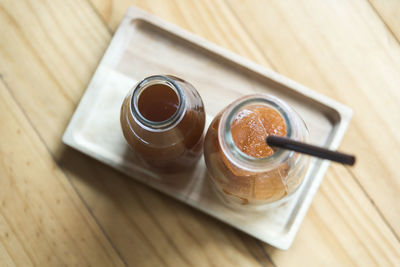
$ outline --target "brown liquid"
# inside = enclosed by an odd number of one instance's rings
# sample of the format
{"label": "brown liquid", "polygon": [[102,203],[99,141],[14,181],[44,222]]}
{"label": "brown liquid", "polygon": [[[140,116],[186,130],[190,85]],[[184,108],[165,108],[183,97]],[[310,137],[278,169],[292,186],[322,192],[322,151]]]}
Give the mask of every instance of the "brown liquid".
{"label": "brown liquid", "polygon": [[144,89],[141,93],[138,100],[138,109],[141,115],[145,118],[150,121],[157,122],[161,122],[166,120],[173,116],[177,110],[179,105],[179,100],[177,95],[173,89],[166,85],[162,84],[154,84]]}
{"label": "brown liquid", "polygon": [[[141,158],[146,162],[148,166],[162,172],[174,172],[189,168],[195,164],[202,154],[203,140],[203,133],[205,125],[205,115],[203,103],[198,93],[190,84],[169,75],[169,77],[174,79],[181,87],[185,96],[185,103],[186,107],[181,119],[172,127],[165,130],[154,131],[142,126],[132,115],[131,99],[132,95],[126,97],[122,105],[121,112],[121,124],[124,136],[128,143]],[[138,109],[142,116],[149,120],[156,122],[164,121],[174,115],[178,108],[179,104],[178,96],[172,88],[162,84],[156,84],[144,89],[138,99]]]}

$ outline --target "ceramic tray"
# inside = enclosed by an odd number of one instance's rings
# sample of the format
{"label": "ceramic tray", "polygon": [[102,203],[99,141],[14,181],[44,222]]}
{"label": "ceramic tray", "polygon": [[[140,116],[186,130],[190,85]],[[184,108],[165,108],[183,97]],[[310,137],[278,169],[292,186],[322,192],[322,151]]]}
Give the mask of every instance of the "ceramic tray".
{"label": "ceramic tray", "polygon": [[311,159],[311,166],[302,185],[290,201],[283,205],[263,212],[237,212],[225,206],[215,195],[210,186],[203,157],[193,171],[169,177],[160,175],[139,165],[135,153],[127,147],[119,123],[120,106],[124,97],[134,84],[145,77],[156,74],[171,74],[182,78],[193,84],[202,96],[207,114],[207,128],[214,115],[231,102],[243,95],[258,92],[263,92],[275,95],[292,105],[306,122],[310,132],[310,139],[312,143],[333,149],[337,148],[349,123],[352,113],[349,108],[315,92],[283,76],[264,68],[182,29],[136,8],[130,8],[118,28],[63,136],[64,143],[121,171],[127,175],[212,216],[263,241],[281,249],[289,248],[327,169],[329,162],[315,159]]}

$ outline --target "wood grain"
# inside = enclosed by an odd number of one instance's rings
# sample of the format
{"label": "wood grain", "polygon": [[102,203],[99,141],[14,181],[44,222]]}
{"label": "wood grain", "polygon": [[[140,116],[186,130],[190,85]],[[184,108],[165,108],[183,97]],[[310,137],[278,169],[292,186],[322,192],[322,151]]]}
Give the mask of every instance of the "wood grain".
{"label": "wood grain", "polygon": [[158,0],[151,1],[129,0],[121,0],[117,1],[107,0],[93,0],[91,3],[111,31],[114,32],[118,26],[128,7],[133,5],[154,14],[187,30],[205,38],[238,54],[263,64],[264,66],[271,67],[242,26],[241,23],[227,7],[223,0],[207,1],[194,1],[176,0],[172,1]]}
{"label": "wood grain", "polygon": [[[17,101],[45,144],[55,157],[127,264],[143,266],[166,265],[228,266],[235,265],[306,265],[310,266],[333,265],[395,265],[400,262],[399,241],[387,225],[397,229],[399,212],[397,211],[398,173],[394,165],[399,156],[393,152],[398,144],[399,136],[392,125],[398,121],[398,110],[394,104],[398,97],[394,87],[399,82],[394,75],[398,65],[397,44],[371,9],[361,1],[331,8],[305,3],[296,10],[279,3],[224,1],[110,1],[97,0],[90,3],[82,1],[0,1],[0,73]],[[319,192],[292,248],[285,252],[267,246],[175,201],[134,182],[73,150],[65,148],[60,142],[65,127],[111,37],[110,32],[115,30],[127,7],[131,3],[266,66],[274,69],[321,92],[348,104],[356,110],[356,116],[342,146],[343,150],[354,150],[360,157],[359,164],[353,173],[340,166],[332,166]],[[18,241],[6,246],[1,235],[0,250],[0,264],[12,264],[16,254],[22,266],[27,253],[17,245]],[[389,136],[375,147],[369,146],[374,130],[378,135]],[[43,148],[43,143],[37,138],[26,143]],[[61,258],[56,263],[70,263],[67,257],[55,252]],[[14,163],[24,173],[29,172],[26,166]],[[68,242],[70,251],[77,251],[79,247]],[[43,165],[41,172],[45,178],[48,165]],[[0,230],[7,229],[1,218]],[[393,157],[382,162],[388,153]],[[41,251],[37,257],[42,258],[45,253]],[[377,114],[374,109],[384,111]],[[11,211],[6,217],[13,217]],[[96,248],[91,253],[101,251]],[[104,258],[87,259],[93,261]],[[77,200],[76,205],[83,205]]]}
{"label": "wood grain", "polygon": [[399,242],[381,218],[379,213],[371,203],[369,199],[351,176],[346,168],[340,165],[336,165],[331,167],[319,191],[316,196],[294,244],[288,251],[280,251],[269,246],[263,245],[275,263],[284,266],[351,266],[355,265],[362,266],[396,266],[400,261]]}
{"label": "wood grain", "polygon": [[[60,139],[53,136],[61,136],[67,122],[78,100],[83,92],[82,87],[88,83],[90,77],[109,42],[110,35],[101,22],[94,14],[90,15],[91,7],[86,3],[79,1],[63,4],[59,1],[0,1],[0,27],[2,34],[2,39],[0,53],[0,70],[3,77],[13,91],[18,101],[24,104],[24,108],[29,111],[30,118],[35,119],[35,127],[48,130],[41,132],[43,140],[47,140],[49,146],[54,152],[60,145]],[[57,123],[48,119],[48,117],[56,119]]]}
{"label": "wood grain", "polygon": [[0,121],[2,129],[0,133],[0,156],[0,206],[0,257],[2,266],[45,266],[76,265],[85,266],[94,265],[123,266],[123,263],[69,182],[43,144],[7,90],[3,83],[0,83]]}
{"label": "wood grain", "polygon": [[[44,59],[48,50],[53,49],[50,40],[40,35],[40,27],[33,22],[22,28],[23,22],[18,22],[13,13],[18,11],[3,8],[3,14],[0,18],[0,27],[3,27],[4,37],[11,41],[8,45],[2,42],[0,69],[4,79],[49,149],[55,156],[99,221],[126,262],[131,265],[150,266],[158,265],[181,266],[192,264],[208,266],[230,266],[236,262],[246,265],[271,265],[267,257],[259,257],[265,252],[255,249],[251,251],[246,246],[257,247],[257,241],[241,234],[204,215],[194,212],[190,209],[125,178],[104,166],[83,156],[79,153],[65,148],[61,143],[61,136],[89,80],[97,62],[104,52],[101,48],[108,44],[110,37],[104,28],[97,33],[97,27],[101,28],[102,22],[97,20],[95,12],[87,5],[71,4],[71,11],[59,3],[59,12],[54,14],[47,11],[49,4],[36,12],[45,18],[70,16],[70,20],[81,20],[81,27],[54,32],[58,39],[68,39],[79,48],[93,45],[92,37],[82,38],[82,36],[93,35],[96,40],[104,39],[93,47],[99,51],[95,61],[75,61],[81,66],[80,75],[84,72],[87,76],[78,87],[73,84],[65,84],[58,81],[73,75],[76,70],[67,68],[60,73],[54,72],[47,62],[58,61],[61,66],[69,58],[80,57],[81,50],[69,48],[66,52],[54,51],[53,57]],[[195,225],[197,217],[198,231],[190,232],[185,228],[180,228],[179,225]],[[27,12],[24,18],[28,21],[35,21],[35,15]],[[169,220],[169,226],[175,226],[174,231],[169,228],[162,228],[164,220]],[[19,1],[18,9],[31,8],[25,3]],[[64,36],[64,32],[70,32],[77,31],[75,37]],[[172,206],[178,215],[170,214]],[[155,203],[153,207],[142,203]],[[89,23],[81,17],[74,17],[81,14]],[[74,13],[74,8],[82,10]],[[243,244],[242,239],[249,240]],[[30,36],[29,40],[24,36]],[[11,53],[13,58],[8,57]],[[94,26],[90,24],[96,22]]]}
{"label": "wood grain", "polygon": [[[144,266],[185,266],[189,265],[202,266],[230,266],[236,262],[249,266],[270,265],[268,258],[257,256],[263,253],[257,241],[243,234],[239,234],[230,227],[150,189],[99,163],[68,148],[61,161],[63,167],[71,177],[76,177],[75,183],[98,219],[109,234],[116,246],[129,264]],[[253,247],[252,251],[247,247]]]}
{"label": "wood grain", "polygon": [[[363,1],[340,1],[328,4],[310,1],[291,9],[281,1],[271,1],[269,6],[254,1],[239,9],[239,1],[232,1],[230,6],[241,21],[247,21],[246,28],[257,43],[265,43],[263,53],[267,54],[279,72],[334,98],[352,107],[355,113],[354,119],[343,142],[342,149],[351,151],[357,155],[359,161],[351,171],[399,237],[400,231],[400,206],[395,204],[400,201],[400,170],[396,167],[400,159],[400,154],[388,152],[400,150],[400,136],[397,131],[397,127],[400,123],[400,92],[398,88],[400,81],[400,45],[380,20],[369,4]],[[279,24],[279,34],[275,29]],[[252,20],[245,19],[252,16]],[[386,138],[376,138],[381,136]]]}
{"label": "wood grain", "polygon": [[397,41],[400,41],[400,19],[399,21],[400,13],[400,2],[395,0],[388,0],[384,1],[374,0],[369,0],[370,3],[378,15],[391,33],[396,37]]}

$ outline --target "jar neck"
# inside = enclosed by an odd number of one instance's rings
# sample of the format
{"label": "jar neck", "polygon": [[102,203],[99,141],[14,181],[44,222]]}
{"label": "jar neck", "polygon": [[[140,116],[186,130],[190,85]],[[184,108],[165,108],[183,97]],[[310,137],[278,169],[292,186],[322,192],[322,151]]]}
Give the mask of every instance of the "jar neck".
{"label": "jar neck", "polygon": [[[186,109],[186,98],[182,88],[175,80],[171,77],[167,75],[155,75],[146,78],[137,84],[133,91],[130,102],[130,110],[134,120],[144,128],[150,131],[157,132],[161,132],[166,131],[176,126],[183,117]],[[138,105],[140,96],[142,92],[151,86],[159,84],[165,85],[172,89],[176,94],[178,98],[179,103],[176,111],[172,116],[167,119],[163,121],[152,121],[145,118],[140,112]]]}
{"label": "jar neck", "polygon": [[238,148],[233,140],[231,129],[232,124],[238,112],[247,106],[256,104],[259,105],[264,105],[277,111],[281,115],[285,122],[286,126],[286,137],[294,139],[298,139],[298,129],[294,115],[295,113],[293,109],[285,103],[276,98],[266,94],[255,94],[241,98],[229,105],[226,110],[222,113],[218,131],[218,139],[223,152],[230,161],[241,168],[251,172],[263,172],[268,171],[283,163],[293,156],[293,151],[284,150],[278,148],[271,156],[260,158],[253,157],[246,154]]}

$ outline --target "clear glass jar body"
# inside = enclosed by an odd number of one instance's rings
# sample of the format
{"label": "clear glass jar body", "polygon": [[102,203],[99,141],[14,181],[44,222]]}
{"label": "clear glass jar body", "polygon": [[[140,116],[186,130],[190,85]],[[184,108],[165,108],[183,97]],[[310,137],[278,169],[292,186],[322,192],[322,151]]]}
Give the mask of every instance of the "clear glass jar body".
{"label": "clear glass jar body", "polygon": [[254,158],[242,152],[234,143],[231,132],[231,126],[236,114],[247,106],[254,105],[265,105],[276,110],[284,119],[287,131],[287,137],[300,141],[308,141],[308,131],[304,122],[292,108],[277,98],[264,94],[257,94],[243,97],[235,101],[217,115],[211,123],[207,132],[204,145],[204,156],[213,186],[219,196],[227,203],[237,207],[243,207],[247,209],[251,207],[258,209],[269,206],[267,204],[285,199],[295,191],[300,185],[308,168],[308,157],[304,155],[291,151],[276,149],[273,155],[265,158]]}
{"label": "clear glass jar body", "polygon": [[[201,97],[193,86],[180,78],[168,75],[156,75],[147,78],[138,83],[126,97],[122,104],[120,117],[122,130],[126,140],[130,146],[143,160],[149,167],[162,172],[175,172],[189,168],[195,164],[201,156],[204,138],[205,116],[204,106]],[[151,121],[142,116],[138,107],[138,100],[142,92],[151,86],[157,84],[166,85],[174,90],[179,100],[179,104],[175,113],[171,117],[164,121],[159,122]]]}

